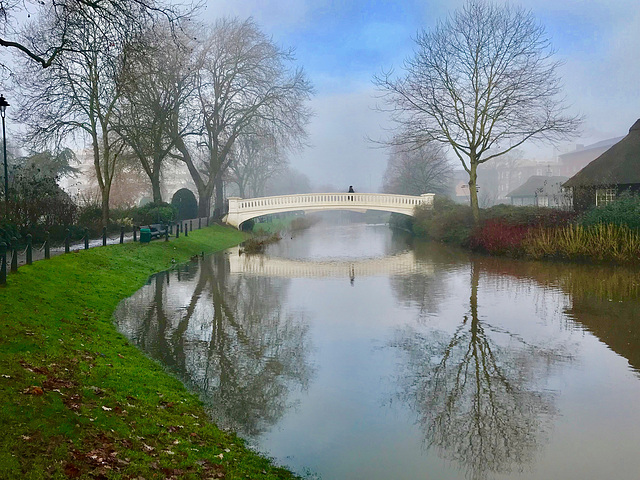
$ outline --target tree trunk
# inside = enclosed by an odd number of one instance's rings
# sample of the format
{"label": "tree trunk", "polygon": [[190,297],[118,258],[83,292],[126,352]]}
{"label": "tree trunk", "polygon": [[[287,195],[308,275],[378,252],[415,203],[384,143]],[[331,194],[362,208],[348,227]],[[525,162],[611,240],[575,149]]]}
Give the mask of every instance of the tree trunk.
{"label": "tree trunk", "polygon": [[210,217],[210,208],[211,196],[205,192],[198,190],[198,217]]}
{"label": "tree trunk", "polygon": [[469,182],[468,182],[470,197],[470,202],[474,223],[477,226],[479,223],[479,208],[477,186],[477,168],[478,164],[472,158],[470,162],[470,167]]}
{"label": "tree trunk", "polygon": [[154,203],[158,203],[162,202],[162,198],[160,182],[160,178],[159,171],[156,171],[150,179],[152,184],[153,200]]}
{"label": "tree trunk", "polygon": [[109,220],[109,204],[110,190],[106,187],[101,190],[102,198],[102,226],[107,228]]}
{"label": "tree trunk", "polygon": [[222,175],[218,175],[215,180],[215,195],[214,214],[214,218],[218,219],[223,216],[224,208],[224,193],[223,189],[224,185]]}

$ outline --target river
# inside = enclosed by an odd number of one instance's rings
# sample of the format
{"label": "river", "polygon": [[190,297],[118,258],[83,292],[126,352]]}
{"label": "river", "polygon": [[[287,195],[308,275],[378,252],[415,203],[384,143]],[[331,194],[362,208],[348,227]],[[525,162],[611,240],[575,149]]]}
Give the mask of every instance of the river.
{"label": "river", "polygon": [[203,399],[213,420],[222,427],[238,431],[254,448],[308,478],[337,479],[638,479],[640,475],[640,271],[621,268],[534,262],[479,256],[435,244],[415,242],[383,225],[321,225],[285,238],[262,255],[242,255],[237,248],[202,258],[152,277],[146,286],[120,304],[114,317],[119,329],[138,346],[172,370]]}

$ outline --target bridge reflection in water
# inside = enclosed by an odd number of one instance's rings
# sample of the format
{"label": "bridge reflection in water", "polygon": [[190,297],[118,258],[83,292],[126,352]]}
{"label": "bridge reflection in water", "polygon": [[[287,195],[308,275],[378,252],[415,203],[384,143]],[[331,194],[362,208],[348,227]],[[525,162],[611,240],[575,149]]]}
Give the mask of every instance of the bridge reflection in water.
{"label": "bridge reflection in water", "polygon": [[239,249],[232,249],[228,256],[230,273],[234,274],[255,275],[266,277],[303,278],[346,277],[395,276],[414,275],[418,273],[425,275],[433,274],[433,265],[417,259],[414,251],[407,251],[393,256],[335,261],[307,261],[292,259],[270,257],[262,255],[244,255],[239,253]]}

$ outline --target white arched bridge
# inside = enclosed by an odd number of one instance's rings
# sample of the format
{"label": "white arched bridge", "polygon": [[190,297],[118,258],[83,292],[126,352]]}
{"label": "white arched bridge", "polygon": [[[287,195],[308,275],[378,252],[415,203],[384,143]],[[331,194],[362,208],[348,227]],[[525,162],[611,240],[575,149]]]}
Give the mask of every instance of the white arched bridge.
{"label": "white arched bridge", "polygon": [[302,211],[308,212],[315,211],[344,210],[358,211],[375,210],[402,214],[412,216],[415,206],[422,205],[433,205],[434,194],[425,194],[418,196],[371,193],[312,193],[304,194],[286,195],[245,199],[234,197],[229,198],[229,211],[223,220],[228,224],[238,228],[247,220],[265,215],[289,212]]}

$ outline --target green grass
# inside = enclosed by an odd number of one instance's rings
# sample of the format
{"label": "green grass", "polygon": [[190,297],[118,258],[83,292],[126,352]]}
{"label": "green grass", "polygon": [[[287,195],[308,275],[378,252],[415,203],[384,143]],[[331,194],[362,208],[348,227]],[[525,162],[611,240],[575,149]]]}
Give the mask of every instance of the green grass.
{"label": "green grass", "polygon": [[209,421],[198,398],[187,391],[179,381],[129,343],[116,329],[111,316],[119,301],[138,290],[152,273],[169,268],[173,262],[184,262],[197,253],[221,250],[244,240],[243,233],[214,225],[170,241],[157,241],[144,245],[137,243],[102,247],[56,257],[20,268],[17,274],[8,275],[7,285],[0,288],[0,418],[3,431],[0,437],[0,479],[82,478],[194,478],[260,479],[295,478],[292,474],[246,448],[234,434],[221,431]]}

